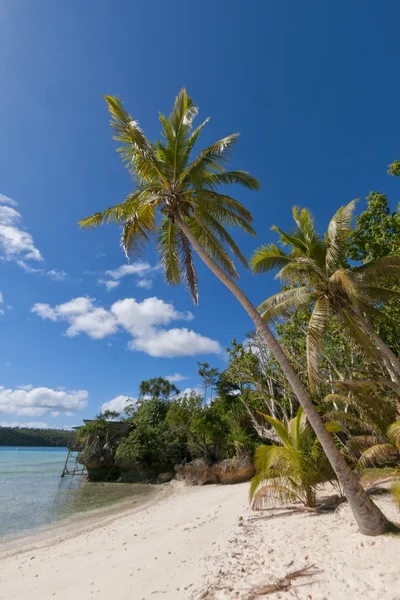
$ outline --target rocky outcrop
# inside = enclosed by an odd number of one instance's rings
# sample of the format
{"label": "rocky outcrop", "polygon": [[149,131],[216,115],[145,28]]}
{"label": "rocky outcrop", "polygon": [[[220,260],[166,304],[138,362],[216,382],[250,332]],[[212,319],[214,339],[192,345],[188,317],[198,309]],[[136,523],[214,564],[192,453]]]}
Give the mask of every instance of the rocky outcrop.
{"label": "rocky outcrop", "polygon": [[177,478],[184,481],[188,485],[202,485],[215,483],[230,484],[245,482],[251,479],[255,473],[255,468],[250,458],[239,458],[236,457],[211,464],[202,459],[195,460],[185,465],[176,465],[175,470],[177,474]]}
{"label": "rocky outcrop", "polygon": [[222,484],[232,484],[245,482],[250,480],[255,474],[255,468],[251,459],[247,457],[240,458],[234,457],[236,458],[229,459],[216,463],[212,468],[215,473],[219,478]]}
{"label": "rocky outcrop", "polygon": [[208,464],[204,459],[197,459],[185,465],[176,465],[175,470],[177,474],[177,479],[184,480],[187,485],[201,485],[213,483],[221,483],[218,475],[212,471],[212,465]]}
{"label": "rocky outcrop", "polygon": [[87,468],[87,479],[90,481],[114,481],[118,479],[120,475],[120,471],[112,458],[108,459],[104,457],[92,456],[87,456],[79,461]]}
{"label": "rocky outcrop", "polygon": [[143,482],[148,483],[166,483],[170,481],[174,478],[175,474],[176,473],[167,471],[167,467],[164,465],[157,465],[147,466],[142,464],[124,460],[118,460],[117,462],[120,474],[119,481],[129,483],[139,483]]}

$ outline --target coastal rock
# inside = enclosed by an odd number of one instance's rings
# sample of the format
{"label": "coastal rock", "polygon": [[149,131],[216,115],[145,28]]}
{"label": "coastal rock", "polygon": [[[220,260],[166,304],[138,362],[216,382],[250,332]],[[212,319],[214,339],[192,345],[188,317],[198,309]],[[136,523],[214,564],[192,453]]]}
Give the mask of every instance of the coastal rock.
{"label": "coastal rock", "polygon": [[79,462],[85,466],[87,471],[87,479],[90,481],[114,481],[119,478],[120,473],[119,469],[112,458],[108,459],[104,457],[94,456],[84,456]]}
{"label": "coastal rock", "polygon": [[212,467],[213,472],[218,476],[222,484],[232,484],[245,482],[250,480],[255,474],[255,468],[252,461],[249,457],[238,458],[234,457],[234,458],[225,460],[217,463]]}
{"label": "coastal rock", "polygon": [[211,464],[202,459],[197,459],[185,465],[176,465],[175,469],[178,479],[184,480],[187,485],[202,485],[214,483],[231,484],[244,482],[249,480],[255,475],[255,468],[250,458],[246,457],[240,458],[235,457]]}
{"label": "coastal rock", "polygon": [[213,465],[209,465],[204,459],[197,459],[185,465],[176,465],[175,470],[177,474],[177,478],[185,481],[186,485],[201,485],[213,483],[220,483],[220,478],[212,469]]}
{"label": "coastal rock", "polygon": [[118,460],[117,462],[120,473],[119,481],[127,483],[139,483],[143,482],[150,483],[166,483],[172,480],[175,475],[175,472],[167,472],[167,469],[165,465],[155,465],[149,466],[138,463],[125,460]]}
{"label": "coastal rock", "polygon": [[156,483],[157,483],[161,484],[170,482],[174,477],[175,475],[175,473],[171,472],[163,472],[165,473],[160,473],[158,477],[157,478]]}

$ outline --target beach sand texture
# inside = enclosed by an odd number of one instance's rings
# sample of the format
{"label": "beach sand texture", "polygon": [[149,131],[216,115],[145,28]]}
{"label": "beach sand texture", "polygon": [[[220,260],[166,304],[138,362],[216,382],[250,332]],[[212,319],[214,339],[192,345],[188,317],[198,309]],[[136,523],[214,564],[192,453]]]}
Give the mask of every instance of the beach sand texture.
{"label": "beach sand texture", "polygon": [[[310,579],[293,581],[295,590],[256,597],[275,599],[298,598],[302,600],[345,599],[400,600],[400,537],[388,535],[370,539],[358,533],[347,505],[343,505],[338,513],[318,516],[306,513],[289,513],[284,510],[250,511],[248,505],[248,484],[229,486],[182,487],[173,483],[169,488],[172,493],[156,502],[135,511],[105,516],[99,520],[75,523],[54,538],[29,541],[29,546],[11,550],[7,545],[0,546],[0,599],[59,600],[141,600],[210,599],[251,598],[252,588],[270,583],[291,571],[313,564],[324,572]],[[389,517],[398,521],[400,516],[387,495],[377,500]]]}

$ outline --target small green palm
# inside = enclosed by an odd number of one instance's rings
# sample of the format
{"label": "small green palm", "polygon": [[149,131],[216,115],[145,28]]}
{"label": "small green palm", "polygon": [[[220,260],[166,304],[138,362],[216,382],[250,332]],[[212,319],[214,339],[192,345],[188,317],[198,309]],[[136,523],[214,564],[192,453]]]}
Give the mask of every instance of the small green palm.
{"label": "small green palm", "polygon": [[176,220],[183,220],[208,254],[231,278],[239,278],[230,253],[246,267],[247,262],[227,229],[236,225],[254,236],[251,214],[241,203],[230,196],[219,191],[220,186],[228,184],[239,184],[250,189],[259,189],[259,182],[247,172],[240,170],[226,170],[230,150],[239,137],[237,133],[221,139],[201,151],[192,160],[192,152],[199,136],[208,119],[195,129],[192,124],[199,111],[184,88],[177,96],[170,117],[160,116],[162,139],[153,144],[147,139],[137,123],[125,110],[117,97],[105,96],[110,114],[114,137],[121,145],[117,150],[128,168],[136,184],[133,192],[128,195],[125,201],[80,221],[81,227],[94,227],[112,221],[123,225],[121,244],[127,255],[140,257],[150,239],[155,237],[157,250],[168,283],[175,285],[184,280],[194,301],[198,304],[198,284],[191,243],[176,224]]}
{"label": "small green palm", "polygon": [[[296,416],[290,421],[288,426],[277,419],[264,414],[280,439],[282,445],[262,446],[257,448],[255,456],[255,464],[257,472],[252,481],[250,491],[250,496],[254,509],[261,509],[267,502],[281,501],[285,502],[299,501],[306,506],[314,507],[316,503],[316,493],[319,486],[328,481],[334,481],[336,477],[319,443],[307,423],[303,409],[300,407]],[[328,423],[324,426],[331,433],[338,432],[341,428],[335,423]]]}
{"label": "small green palm", "polygon": [[291,288],[278,293],[264,301],[259,308],[266,322],[283,317],[288,311],[311,305],[312,311],[307,330],[307,352],[308,374],[311,387],[315,389],[322,350],[324,335],[329,321],[335,314],[347,328],[355,341],[373,358],[384,362],[396,382],[400,382],[400,364],[392,352],[374,332],[370,324],[371,318],[386,320],[390,318],[377,309],[377,303],[400,298],[400,293],[384,287],[384,283],[400,275],[400,256],[389,256],[359,267],[349,268],[346,254],[351,230],[351,222],[355,205],[354,200],[346,206],[341,207],[330,221],[326,235],[322,238],[316,230],[312,214],[306,209],[293,208],[293,217],[297,227],[293,233],[287,233],[275,226],[271,229],[279,233],[279,244],[290,247],[288,253],[274,244],[263,245],[256,250],[251,260],[252,272],[257,273],[278,269],[277,277]]}

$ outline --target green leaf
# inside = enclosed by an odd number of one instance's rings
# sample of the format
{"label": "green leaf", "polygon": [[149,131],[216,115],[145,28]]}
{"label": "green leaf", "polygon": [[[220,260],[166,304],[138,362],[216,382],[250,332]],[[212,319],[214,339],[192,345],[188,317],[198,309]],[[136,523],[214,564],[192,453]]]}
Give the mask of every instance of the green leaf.
{"label": "green leaf", "polygon": [[314,300],[315,300],[315,295],[311,292],[307,286],[302,286],[280,292],[266,299],[258,308],[264,320],[268,322],[286,315],[288,311],[297,309],[303,306],[306,306]]}
{"label": "green leaf", "polygon": [[354,200],[347,205],[340,208],[331,220],[328,227],[326,242],[327,249],[326,254],[326,267],[328,272],[332,272],[341,267],[346,259],[346,253],[352,229],[351,227],[354,211],[357,200]]}
{"label": "green leaf", "polygon": [[271,244],[265,244],[259,247],[254,253],[250,261],[251,268],[255,274],[266,272],[277,268],[281,268],[290,263],[292,260],[288,255],[274,244],[270,243]]}
{"label": "green leaf", "polygon": [[323,297],[316,301],[308,326],[307,331],[306,343],[307,347],[307,360],[308,376],[311,389],[315,390],[318,374],[319,365],[321,360],[324,336],[328,322],[332,315],[332,312],[329,301]]}

